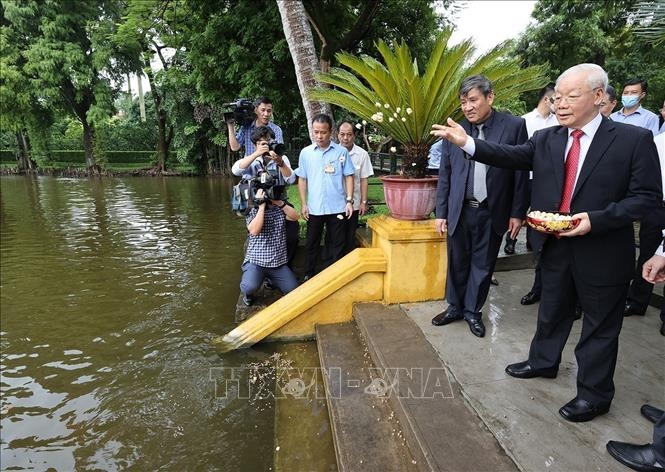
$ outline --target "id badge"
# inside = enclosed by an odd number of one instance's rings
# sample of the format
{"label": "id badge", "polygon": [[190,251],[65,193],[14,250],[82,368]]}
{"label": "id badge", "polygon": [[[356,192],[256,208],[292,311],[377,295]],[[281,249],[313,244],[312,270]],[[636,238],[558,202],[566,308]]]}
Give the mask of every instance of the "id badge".
{"label": "id badge", "polygon": [[330,164],[329,164],[325,166],[324,171],[325,173],[329,174],[333,174],[335,171],[334,166]]}

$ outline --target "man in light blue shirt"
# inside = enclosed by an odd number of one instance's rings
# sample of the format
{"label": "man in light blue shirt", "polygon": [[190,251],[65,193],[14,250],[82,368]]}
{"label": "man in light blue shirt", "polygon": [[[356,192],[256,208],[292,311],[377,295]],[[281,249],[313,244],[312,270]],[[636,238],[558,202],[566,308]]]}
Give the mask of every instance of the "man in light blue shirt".
{"label": "man in light blue shirt", "polygon": [[441,159],[442,143],[440,139],[433,143],[429,150],[427,170],[427,174],[430,175],[438,176],[439,172],[440,162]]}
{"label": "man in light blue shirt", "polygon": [[255,152],[256,148],[251,139],[252,134],[256,127],[263,126],[269,127],[273,132],[278,143],[284,144],[282,129],[271,120],[273,109],[271,100],[266,97],[261,97],[255,101],[255,111],[256,119],[248,125],[242,124],[240,129],[236,135],[235,130],[235,121],[231,120],[227,122],[229,143],[230,147],[232,151],[237,151],[244,147],[244,156],[247,156]]}
{"label": "man in light blue shirt", "polygon": [[324,224],[326,228],[326,253],[329,258],[329,262],[333,263],[342,257],[345,244],[345,218],[349,219],[353,215],[354,166],[345,147],[331,141],[333,125],[332,119],[328,115],[319,114],[312,119],[315,143],[300,151],[299,166],[295,172],[298,177],[298,186],[301,204],[301,213],[307,223],[305,273],[304,281],[315,275],[316,267]]}
{"label": "man in light blue shirt", "polygon": [[647,84],[646,80],[635,78],[627,81],[624,85],[623,92],[621,97],[623,108],[618,111],[611,114],[610,117],[613,121],[620,122],[642,127],[651,130],[654,136],[659,134],[659,123],[658,116],[654,113],[643,108],[641,104],[647,93]]}

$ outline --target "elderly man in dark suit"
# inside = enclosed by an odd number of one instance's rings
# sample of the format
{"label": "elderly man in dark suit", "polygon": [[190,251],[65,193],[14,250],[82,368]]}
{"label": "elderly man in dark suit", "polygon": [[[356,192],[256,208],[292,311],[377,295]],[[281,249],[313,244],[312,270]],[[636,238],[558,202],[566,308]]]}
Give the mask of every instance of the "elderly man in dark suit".
{"label": "elderly man in dark suit", "polygon": [[[441,234],[448,229],[448,270],[446,288],[447,309],[432,319],[432,323],[438,327],[465,318],[473,335],[484,337],[485,329],[481,317],[481,310],[486,300],[493,271],[503,235],[508,229],[514,239],[517,234],[525,217],[528,202],[527,173],[488,166],[468,160],[459,148],[444,140],[442,144],[436,204],[436,230]],[[510,144],[521,144],[527,140],[526,122],[521,118],[492,109],[494,95],[491,82],[480,74],[464,79],[459,90],[461,108],[466,118],[462,123],[463,129],[476,137],[492,142]]]}
{"label": "elderly man in dark suit", "polygon": [[556,377],[562,352],[574,321],[575,303],[579,299],[584,315],[581,334],[575,352],[578,364],[576,397],[558,411],[566,420],[577,422],[588,421],[608,411],[615,392],[613,380],[625,300],[635,261],[632,222],[663,203],[658,158],[652,135],[647,130],[610,121],[598,113],[607,84],[607,74],[599,65],[579,64],[567,70],[557,79],[554,100],[559,125],[538,131],[524,144],[516,146],[498,145],[469,138],[465,129],[449,118],[448,126],[434,125],[432,133],[462,147],[475,160],[493,165],[516,169],[533,169],[534,178],[531,205],[532,209],[570,213],[581,221],[575,228],[562,234],[559,239],[549,235],[543,245],[541,260],[543,289],[536,330],[527,360],[505,367],[508,374],[517,378]]}

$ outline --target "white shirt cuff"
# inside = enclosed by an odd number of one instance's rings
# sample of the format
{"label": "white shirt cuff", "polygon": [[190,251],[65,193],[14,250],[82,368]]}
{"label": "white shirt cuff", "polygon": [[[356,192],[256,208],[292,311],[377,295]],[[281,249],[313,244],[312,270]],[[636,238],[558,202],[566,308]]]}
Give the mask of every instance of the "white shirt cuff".
{"label": "white shirt cuff", "polygon": [[474,139],[471,136],[467,136],[467,140],[465,144],[460,148],[470,156],[474,156],[476,148]]}

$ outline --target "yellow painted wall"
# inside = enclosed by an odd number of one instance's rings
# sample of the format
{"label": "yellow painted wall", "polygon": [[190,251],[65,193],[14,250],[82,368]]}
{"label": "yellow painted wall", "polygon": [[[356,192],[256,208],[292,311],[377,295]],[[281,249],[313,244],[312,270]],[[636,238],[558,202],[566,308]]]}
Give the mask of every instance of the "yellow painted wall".
{"label": "yellow painted wall", "polygon": [[315,324],[320,323],[337,323],[351,320],[353,303],[379,301],[389,304],[442,299],[444,295],[447,261],[445,236],[440,236],[435,232],[433,220],[417,221],[403,221],[382,215],[367,221],[372,231],[372,248],[358,248],[300,286],[242,323],[229,333],[212,341],[222,350],[227,350],[248,347],[264,339],[275,340],[290,340],[311,338],[315,336]]}

